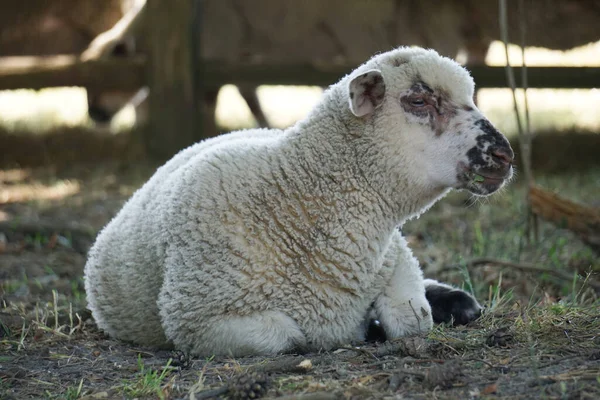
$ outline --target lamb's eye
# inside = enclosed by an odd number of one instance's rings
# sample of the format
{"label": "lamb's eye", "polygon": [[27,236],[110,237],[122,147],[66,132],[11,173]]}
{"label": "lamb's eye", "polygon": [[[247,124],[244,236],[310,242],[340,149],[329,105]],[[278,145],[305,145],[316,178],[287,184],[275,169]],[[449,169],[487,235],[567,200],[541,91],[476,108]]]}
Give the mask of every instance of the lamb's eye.
{"label": "lamb's eye", "polygon": [[422,107],[426,104],[424,100],[420,99],[414,99],[410,101],[411,106],[416,107]]}

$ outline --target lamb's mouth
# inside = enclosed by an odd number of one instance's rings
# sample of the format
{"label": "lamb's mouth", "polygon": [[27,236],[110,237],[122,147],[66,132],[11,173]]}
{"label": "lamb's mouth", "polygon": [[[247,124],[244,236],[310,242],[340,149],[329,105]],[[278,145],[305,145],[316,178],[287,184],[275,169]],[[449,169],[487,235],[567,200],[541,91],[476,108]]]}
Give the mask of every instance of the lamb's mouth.
{"label": "lamb's mouth", "polygon": [[459,183],[459,189],[465,189],[475,195],[484,196],[490,195],[502,187],[512,176],[512,166],[508,165],[506,168],[492,169],[475,169],[462,163],[459,167],[458,179]]}

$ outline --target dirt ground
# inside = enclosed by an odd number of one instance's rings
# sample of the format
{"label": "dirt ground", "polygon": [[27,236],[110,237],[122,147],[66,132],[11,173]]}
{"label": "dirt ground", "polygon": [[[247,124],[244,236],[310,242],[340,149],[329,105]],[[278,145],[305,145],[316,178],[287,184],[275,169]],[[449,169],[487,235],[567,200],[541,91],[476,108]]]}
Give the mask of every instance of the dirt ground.
{"label": "dirt ground", "polygon": [[[541,221],[535,243],[525,241],[522,194],[517,184],[490,201],[474,202],[459,194],[446,199],[418,221],[409,223],[404,230],[427,275],[471,289],[487,308],[482,318],[466,327],[439,326],[425,335],[384,343],[351,343],[333,352],[266,357],[194,359],[177,352],[143,348],[107,338],[97,330],[85,304],[82,274],[86,253],[99,229],[115,214],[132,192],[152,174],[152,167],[118,164],[84,167],[1,170],[0,175],[0,399],[106,399],[135,398],[188,399],[223,398],[352,399],[406,398],[413,399],[534,399],[600,399],[600,309],[598,299],[600,262],[597,255],[573,234]],[[541,183],[577,201],[598,206],[599,169],[570,176],[539,178]],[[520,268],[525,261],[540,268],[536,271]],[[484,257],[492,260],[475,264],[468,261]],[[508,260],[510,265],[495,265],[494,259]]]}

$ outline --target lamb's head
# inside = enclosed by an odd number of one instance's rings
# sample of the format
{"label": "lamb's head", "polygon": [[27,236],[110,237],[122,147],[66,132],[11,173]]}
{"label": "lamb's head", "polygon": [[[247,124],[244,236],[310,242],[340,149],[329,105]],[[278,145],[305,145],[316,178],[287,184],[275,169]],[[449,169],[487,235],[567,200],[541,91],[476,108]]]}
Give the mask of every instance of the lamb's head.
{"label": "lamb's head", "polygon": [[474,84],[468,72],[454,61],[440,56],[432,50],[401,48],[375,57],[362,66],[350,77],[347,91],[350,110],[363,124],[365,135],[372,135],[381,145],[378,150],[386,153],[386,172],[393,173],[398,168],[409,171],[414,180],[430,188],[441,190],[449,188],[465,189],[474,194],[484,196],[495,192],[511,178],[513,172],[512,163],[514,154],[507,140],[482,114],[473,102]]}

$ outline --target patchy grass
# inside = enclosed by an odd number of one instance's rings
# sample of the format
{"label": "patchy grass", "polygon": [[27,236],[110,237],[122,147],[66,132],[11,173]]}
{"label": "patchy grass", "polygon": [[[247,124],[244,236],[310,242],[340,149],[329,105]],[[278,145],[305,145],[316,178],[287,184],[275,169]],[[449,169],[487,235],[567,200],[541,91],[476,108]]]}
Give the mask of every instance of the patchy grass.
{"label": "patchy grass", "polygon": [[[324,393],[320,398],[381,398],[395,394],[412,398],[565,398],[594,398],[600,394],[600,354],[597,334],[600,330],[600,314],[597,302],[584,305],[538,303],[527,307],[506,299],[472,326],[457,328],[441,325],[425,335],[381,344],[362,344],[354,350],[350,347],[328,353],[280,356],[271,358],[251,357],[236,359],[189,359],[184,361],[175,353],[130,347],[120,342],[104,338],[91,326],[86,326],[66,337],[49,328],[43,334],[27,335],[26,346],[19,349],[5,339],[1,342],[7,355],[3,359],[2,380],[2,398],[154,398],[159,399],[182,398],[202,398],[207,393],[243,395],[247,387],[264,387],[268,397],[275,397],[293,394],[307,396],[312,393]],[[311,367],[301,371],[294,366],[311,359]]]}
{"label": "patchy grass", "polygon": [[[356,399],[405,397],[418,399],[495,398],[552,398],[600,398],[600,305],[594,283],[599,281],[600,259],[572,233],[540,221],[536,241],[526,241],[522,187],[516,184],[491,199],[475,201],[461,193],[450,196],[416,221],[409,222],[403,229],[428,276],[459,285],[473,292],[487,307],[483,317],[465,328],[440,325],[422,336],[385,343],[354,343],[332,352],[272,357],[220,358],[191,358],[181,353],[144,348],[108,338],[98,331],[85,308],[82,274],[86,251],[97,231],[113,216],[127,198],[152,172],[152,168],[127,168],[113,164],[91,169],[4,171],[0,174],[4,190],[20,184],[43,185],[65,180],[77,183],[79,190],[64,197],[13,201],[0,205],[0,361],[0,399],[63,399],[133,398],[150,399],[207,398],[208,393],[221,397],[240,398],[263,395],[270,398],[294,394],[300,398],[337,398]],[[580,174],[536,177],[539,184],[550,190],[559,190],[562,196],[589,204],[599,200],[600,170],[589,170]],[[508,261],[507,266],[490,262],[474,265],[470,261],[483,257]],[[526,262],[544,269],[536,272],[515,267]],[[307,359],[311,365],[298,366]]]}
{"label": "patchy grass", "polygon": [[[536,238],[526,236],[524,197],[524,188],[517,183],[495,196],[483,199],[471,198],[463,193],[455,193],[436,205],[419,219],[408,223],[404,228],[404,232],[427,274],[462,285],[469,289],[472,284],[474,293],[481,299],[493,300],[495,290],[499,289],[503,292],[511,290],[515,300],[528,301],[531,296],[547,296],[555,300],[572,297],[581,290],[580,296],[584,298],[595,298],[594,290],[589,286],[582,288],[587,275],[597,284],[600,261],[599,257],[573,233],[540,220],[533,231],[537,233]],[[537,183],[548,190],[559,192],[563,197],[589,205],[598,201],[598,189],[600,185],[600,169],[590,169],[581,173],[570,175],[536,177]],[[483,257],[507,261],[515,264],[531,262],[547,272],[524,272],[516,268],[489,263],[467,267],[467,261]],[[561,272],[570,279],[559,276],[555,272]]]}
{"label": "patchy grass", "polygon": [[156,369],[146,367],[143,361],[141,354],[138,354],[138,358],[137,362],[138,368],[138,373],[131,379],[125,379],[122,386],[123,393],[126,397],[137,398],[148,396],[155,396],[163,400],[169,396],[170,385],[174,380],[166,381],[173,369],[171,366],[172,361],[171,357],[160,371]]}

